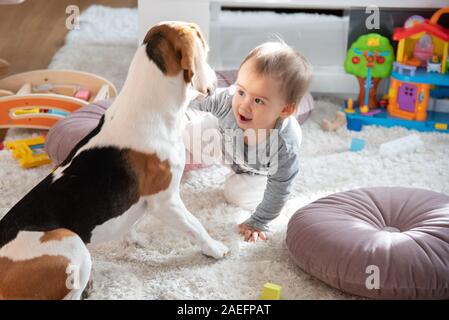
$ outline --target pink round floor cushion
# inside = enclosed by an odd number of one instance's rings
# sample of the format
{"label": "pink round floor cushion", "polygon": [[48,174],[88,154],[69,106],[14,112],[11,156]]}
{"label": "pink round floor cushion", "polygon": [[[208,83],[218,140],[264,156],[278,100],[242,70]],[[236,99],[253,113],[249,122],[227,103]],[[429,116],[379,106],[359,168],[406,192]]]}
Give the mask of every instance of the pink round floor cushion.
{"label": "pink round floor cushion", "polygon": [[300,268],[331,286],[351,294],[378,299],[449,299],[449,196],[428,190],[398,187],[379,187],[354,190],[333,194],[320,199],[298,210],[291,218],[288,225],[286,241],[290,256]]}
{"label": "pink round floor cushion", "polygon": [[97,126],[102,116],[105,112],[107,108],[111,105],[113,100],[106,100],[93,103],[81,108],[70,114],[66,118],[59,121],[50,129],[46,137],[45,149],[53,163],[56,166],[63,162],[70,152],[77,144],[80,141]]}

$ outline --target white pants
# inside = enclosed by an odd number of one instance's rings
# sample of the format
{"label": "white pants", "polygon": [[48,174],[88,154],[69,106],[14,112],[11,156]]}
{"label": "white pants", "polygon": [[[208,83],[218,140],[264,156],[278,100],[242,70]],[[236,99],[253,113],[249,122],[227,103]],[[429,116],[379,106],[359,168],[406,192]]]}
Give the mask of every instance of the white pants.
{"label": "white pants", "polygon": [[[207,139],[208,143],[203,143],[198,136],[194,137],[194,132],[205,132],[205,130],[212,129],[219,135],[218,119],[211,114],[192,109],[188,109],[186,113],[186,124],[183,137],[186,148],[190,154],[189,160],[196,164],[200,163],[204,165],[217,164],[224,164],[221,152],[222,146],[222,137],[214,136],[212,140],[211,135],[207,135]],[[226,176],[224,190],[224,195],[228,203],[238,206],[247,210],[253,210],[262,201],[267,182],[267,176],[261,175],[237,174],[232,171]],[[215,152],[215,157],[210,151],[212,150],[220,150],[220,152]],[[195,137],[197,143],[193,143]]]}
{"label": "white pants", "polygon": [[224,195],[228,203],[235,205],[247,210],[253,210],[262,202],[267,182],[267,176],[261,175],[237,174],[232,172],[226,177],[224,189]]}

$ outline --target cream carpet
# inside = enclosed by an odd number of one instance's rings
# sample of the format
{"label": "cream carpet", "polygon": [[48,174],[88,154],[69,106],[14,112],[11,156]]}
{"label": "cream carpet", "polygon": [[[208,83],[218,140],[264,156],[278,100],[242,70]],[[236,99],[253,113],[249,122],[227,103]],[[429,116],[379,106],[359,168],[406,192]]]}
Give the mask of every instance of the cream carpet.
{"label": "cream carpet", "polygon": [[[202,255],[198,246],[192,244],[182,235],[162,225],[151,217],[138,228],[143,239],[143,247],[120,240],[92,247],[94,287],[90,299],[257,299],[263,284],[270,281],[283,286],[283,299],[351,299],[356,298],[333,289],[303,272],[289,259],[285,243],[287,221],[296,209],[320,197],[336,192],[360,187],[379,186],[396,186],[419,187],[449,194],[449,135],[434,133],[418,133],[424,143],[423,147],[414,152],[386,158],[379,154],[379,144],[413,133],[403,128],[366,127],[362,132],[348,132],[344,127],[333,133],[323,132],[318,125],[322,118],[333,118],[341,101],[321,98],[316,100],[316,105],[313,115],[303,126],[303,141],[301,157],[301,173],[295,182],[293,196],[280,217],[273,221],[269,241],[252,244],[245,243],[237,233],[236,224],[247,218],[250,212],[226,204],[223,194],[224,176],[229,170],[218,165],[189,173],[182,182],[182,196],[187,206],[201,221],[212,236],[224,242],[230,249],[230,253],[225,259],[216,261]],[[124,81],[129,63],[137,44],[137,11],[133,9],[113,9],[94,5],[82,14],[80,29],[69,33],[65,45],[55,56],[49,68],[70,68],[92,72],[111,79],[119,89]],[[28,170],[20,169],[8,151],[2,150],[0,156],[0,216],[51,171],[51,166]],[[347,150],[352,137],[364,138],[367,145],[363,151],[354,153]],[[29,130],[10,130],[7,139],[14,139],[39,134]]]}

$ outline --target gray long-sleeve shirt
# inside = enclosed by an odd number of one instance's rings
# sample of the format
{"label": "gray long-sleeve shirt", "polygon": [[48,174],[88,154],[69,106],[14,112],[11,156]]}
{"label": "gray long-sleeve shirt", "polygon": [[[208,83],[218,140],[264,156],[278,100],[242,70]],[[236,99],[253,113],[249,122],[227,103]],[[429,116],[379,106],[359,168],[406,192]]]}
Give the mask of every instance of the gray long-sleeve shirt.
{"label": "gray long-sleeve shirt", "polygon": [[244,144],[244,131],[239,128],[232,110],[232,90],[227,89],[217,89],[214,94],[201,100],[193,100],[188,106],[212,113],[218,120],[220,133],[222,137],[222,150],[225,162],[230,164],[233,171],[239,174],[256,174],[267,175],[267,183],[262,202],[257,207],[255,211],[245,223],[257,230],[268,231],[268,223],[278,216],[289,196],[292,183],[299,171],[299,150],[302,138],[301,129],[296,119],[292,116],[283,120],[278,120],[273,130],[267,139],[255,146]]}

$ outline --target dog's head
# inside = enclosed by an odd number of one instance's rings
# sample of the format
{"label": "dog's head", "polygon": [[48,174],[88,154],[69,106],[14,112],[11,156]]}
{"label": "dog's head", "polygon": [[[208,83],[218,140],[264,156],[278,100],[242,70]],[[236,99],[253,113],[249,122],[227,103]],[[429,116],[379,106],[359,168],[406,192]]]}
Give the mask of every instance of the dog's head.
{"label": "dog's head", "polygon": [[186,83],[191,83],[194,89],[204,94],[210,94],[214,91],[216,84],[216,78],[215,74],[207,62],[208,47],[205,40],[196,24],[176,21],[177,22],[162,22],[150,29],[147,34],[143,42],[146,47],[146,51],[148,58],[154,62],[161,71],[163,73],[168,76],[175,76],[182,72]]}

